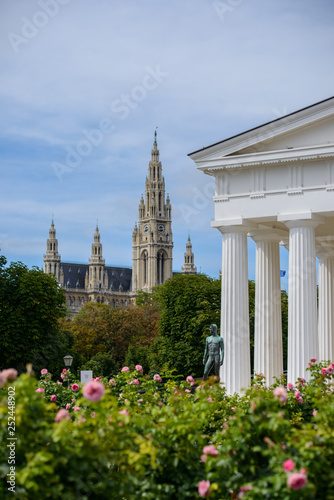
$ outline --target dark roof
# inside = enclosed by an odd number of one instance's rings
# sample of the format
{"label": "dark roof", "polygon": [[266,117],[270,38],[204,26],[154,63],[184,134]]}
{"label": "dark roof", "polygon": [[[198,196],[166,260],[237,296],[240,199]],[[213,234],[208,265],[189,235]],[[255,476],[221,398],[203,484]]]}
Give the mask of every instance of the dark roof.
{"label": "dark roof", "polygon": [[[67,288],[72,288],[85,289],[85,278],[86,274],[89,270],[88,264],[66,263],[61,262],[60,267],[62,268],[64,276],[64,286]],[[131,291],[132,279],[132,269],[128,268],[105,266],[105,271],[107,271],[108,279],[108,289],[114,291],[121,291],[126,292]]]}
{"label": "dark roof", "polygon": [[265,123],[247,130],[235,135],[225,139],[217,142],[211,145],[207,146],[188,154],[188,156],[190,156],[201,151],[203,151],[210,148],[228,141],[243,135],[248,132],[251,132],[257,129],[261,128],[278,121],[283,120],[298,113],[328,101],[332,100],[334,96],[331,97],[323,100],[314,104],[310,105],[298,110],[278,118]]}

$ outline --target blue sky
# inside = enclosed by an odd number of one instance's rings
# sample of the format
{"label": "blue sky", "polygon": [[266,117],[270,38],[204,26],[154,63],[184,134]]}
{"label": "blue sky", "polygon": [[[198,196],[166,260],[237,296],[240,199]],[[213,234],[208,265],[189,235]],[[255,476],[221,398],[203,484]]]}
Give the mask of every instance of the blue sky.
{"label": "blue sky", "polygon": [[[212,188],[213,180],[197,170],[188,153],[329,97],[333,95],[334,68],[333,63],[333,3],[329,0],[312,1],[306,0],[223,0],[219,1],[197,0],[136,0],[117,1],[113,0],[2,0],[0,8],[0,58],[1,62],[0,101],[1,108],[0,129],[1,192],[0,201],[0,249],[9,261],[21,261],[30,266],[42,266],[51,219],[53,215],[63,261],[88,262],[96,221],[98,221],[106,264],[131,266],[132,230],[136,221],[156,127],[163,170],[173,209],[174,270],[181,270],[187,235],[190,231],[197,268],[211,276],[218,276],[221,265],[221,234],[209,226],[213,215]],[[254,278],[255,259],[254,244],[249,243],[249,275]],[[282,248],[281,269],[287,269],[288,252]]]}

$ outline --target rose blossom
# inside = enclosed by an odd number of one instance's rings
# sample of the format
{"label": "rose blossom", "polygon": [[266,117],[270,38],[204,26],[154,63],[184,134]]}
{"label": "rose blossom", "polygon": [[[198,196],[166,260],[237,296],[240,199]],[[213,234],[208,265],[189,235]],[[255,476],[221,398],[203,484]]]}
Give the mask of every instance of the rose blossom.
{"label": "rose blossom", "polygon": [[332,362],[327,368],[326,370],[328,375],[329,374],[330,375],[334,373],[334,365]]}
{"label": "rose blossom", "polygon": [[42,375],[46,375],[48,372],[48,370],[46,369],[42,369],[41,372]]}
{"label": "rose blossom", "polygon": [[203,480],[198,483],[198,490],[199,496],[204,497],[209,495],[210,491],[210,482],[209,480],[205,481]]}
{"label": "rose blossom", "polygon": [[238,498],[242,498],[246,492],[251,490],[253,489],[251,485],[247,485],[249,486],[244,486],[240,487],[240,492],[239,490]]}
{"label": "rose blossom", "polygon": [[110,379],[109,382],[110,385],[115,386],[116,382],[114,379]]}
{"label": "rose blossom", "polygon": [[94,402],[99,401],[102,397],[104,393],[104,387],[102,383],[95,381],[90,381],[84,386],[82,391],[85,398],[89,400]]}
{"label": "rose blossom", "polygon": [[296,399],[300,396],[300,391],[295,391],[294,395]]}
{"label": "rose blossom", "polygon": [[218,451],[214,445],[208,445],[203,448],[203,453],[207,455],[211,455],[215,457],[218,456]]}
{"label": "rose blossom", "polygon": [[74,391],[78,391],[79,389],[79,385],[76,383],[74,383],[71,387],[72,390]]}
{"label": "rose blossom", "polygon": [[134,379],[133,382],[135,385],[139,385],[139,380],[138,379]]}
{"label": "rose blossom", "polygon": [[62,382],[58,381],[57,382],[58,385],[62,385]]}
{"label": "rose blossom", "polygon": [[80,411],[81,409],[81,408],[76,406],[76,407],[73,408],[74,411]]}
{"label": "rose blossom", "polygon": [[55,418],[55,422],[60,422],[62,420],[71,418],[69,416],[69,412],[65,409],[59,409],[57,413]]}
{"label": "rose blossom", "polygon": [[10,369],[6,369],[2,370],[1,375],[7,380],[12,381],[16,379],[18,375],[18,371],[17,370],[13,368],[8,368]]}
{"label": "rose blossom", "polygon": [[294,472],[296,473],[289,474],[287,480],[287,486],[294,490],[298,490],[304,488],[307,482],[307,478],[306,475],[300,472]]}
{"label": "rose blossom", "polygon": [[45,393],[44,388],[39,388],[34,392],[39,393],[44,393],[44,391]]}
{"label": "rose blossom", "polygon": [[124,410],[119,411],[119,413],[127,416],[129,415],[129,413],[126,409],[122,409]]}
{"label": "rose blossom", "polygon": [[129,372],[129,367],[125,366],[124,366],[121,371],[122,372]]}
{"label": "rose blossom", "polygon": [[68,403],[66,405],[66,410],[70,409],[71,405],[72,404]]}
{"label": "rose blossom", "polygon": [[162,382],[162,379],[159,374],[155,374],[153,377],[154,380],[158,382]]}
{"label": "rose blossom", "polygon": [[276,387],[273,392],[274,396],[279,399],[282,403],[286,403],[287,399],[287,392],[285,388],[280,386],[281,387]]}
{"label": "rose blossom", "polygon": [[209,396],[206,400],[209,402],[213,402],[212,398],[210,397]]}
{"label": "rose blossom", "polygon": [[62,371],[62,373],[66,374],[67,373],[67,369],[65,367]]}
{"label": "rose blossom", "polygon": [[283,469],[285,472],[289,472],[293,470],[295,467],[294,461],[291,459],[287,459],[282,465]]}
{"label": "rose blossom", "polygon": [[52,395],[50,399],[51,401],[52,402],[56,401],[57,397],[56,395]]}
{"label": "rose blossom", "polygon": [[310,359],[310,363],[315,363],[317,360],[317,358],[315,357],[311,357]]}
{"label": "rose blossom", "polygon": [[289,390],[293,390],[294,389],[294,385],[292,383],[288,383],[287,385],[287,389]]}
{"label": "rose blossom", "polygon": [[141,365],[136,365],[135,368],[136,371],[143,373],[143,369]]}
{"label": "rose blossom", "polygon": [[318,412],[317,410],[314,410],[312,414],[314,417],[315,417]]}
{"label": "rose blossom", "polygon": [[328,371],[327,373],[327,368],[323,367],[322,369],[321,367],[321,372],[323,375],[327,375]]}
{"label": "rose blossom", "polygon": [[190,374],[188,377],[187,375],[186,382],[188,383],[192,386],[193,386],[195,382],[192,376]]}
{"label": "rose blossom", "polygon": [[185,389],[186,394],[187,393],[191,393],[191,390],[187,389]]}
{"label": "rose blossom", "polygon": [[296,399],[299,404],[303,403],[303,398],[300,396],[297,398]]}

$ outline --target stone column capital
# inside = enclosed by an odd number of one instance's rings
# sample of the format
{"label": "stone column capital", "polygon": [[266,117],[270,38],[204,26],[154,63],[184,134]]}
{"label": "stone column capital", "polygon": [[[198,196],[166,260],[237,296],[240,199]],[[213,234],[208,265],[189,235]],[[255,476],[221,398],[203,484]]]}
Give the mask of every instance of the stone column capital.
{"label": "stone column capital", "polygon": [[246,220],[241,217],[241,218],[232,219],[228,220],[215,220],[211,222],[211,227],[216,228],[223,234],[230,233],[244,233],[248,234],[250,230],[254,230],[258,228],[258,224],[248,220]]}
{"label": "stone column capital", "polygon": [[308,213],[281,214],[277,216],[277,220],[284,223],[289,229],[299,227],[310,227],[315,228],[320,224],[325,222],[325,217],[310,212]]}
{"label": "stone column capital", "polygon": [[281,242],[283,238],[287,238],[287,236],[284,231],[278,229],[276,232],[275,228],[271,228],[265,229],[261,228],[261,229],[250,230],[248,235],[256,242],[263,241]]}

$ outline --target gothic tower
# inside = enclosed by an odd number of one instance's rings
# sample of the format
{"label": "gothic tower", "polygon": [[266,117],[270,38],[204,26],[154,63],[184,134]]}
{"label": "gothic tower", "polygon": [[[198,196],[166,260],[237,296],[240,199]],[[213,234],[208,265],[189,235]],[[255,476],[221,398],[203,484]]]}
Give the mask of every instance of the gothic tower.
{"label": "gothic tower", "polygon": [[88,262],[89,266],[89,271],[86,275],[86,280],[85,278],[86,285],[90,290],[103,289],[107,289],[108,285],[107,280],[107,276],[105,272],[105,261],[102,256],[102,245],[100,242],[100,236],[98,226],[96,226],[94,237],[94,241],[92,245],[92,250],[91,257]]}
{"label": "gothic tower", "polygon": [[197,269],[194,265],[194,255],[192,251],[192,246],[190,236],[188,236],[188,240],[186,246],[186,251],[184,255],[184,267],[182,267],[181,272],[185,274],[195,274],[197,273]]}
{"label": "gothic tower", "polygon": [[171,223],[171,207],[169,195],[165,199],[165,181],[162,175],[162,167],[159,158],[159,151],[157,145],[156,131],[149,166],[149,174],[146,178],[145,189],[145,201],[142,195],[139,205],[139,212],[138,227],[136,223],[133,233],[133,247],[132,289],[135,293],[138,290],[150,291],[153,287],[163,283],[168,279],[172,277],[172,251],[173,247]]}
{"label": "gothic tower", "polygon": [[49,237],[47,241],[47,249],[46,253],[43,258],[44,262],[44,272],[47,274],[54,274],[58,283],[60,276],[60,265],[61,257],[58,252],[58,241],[56,238],[56,232],[53,219],[51,225],[49,232]]}

